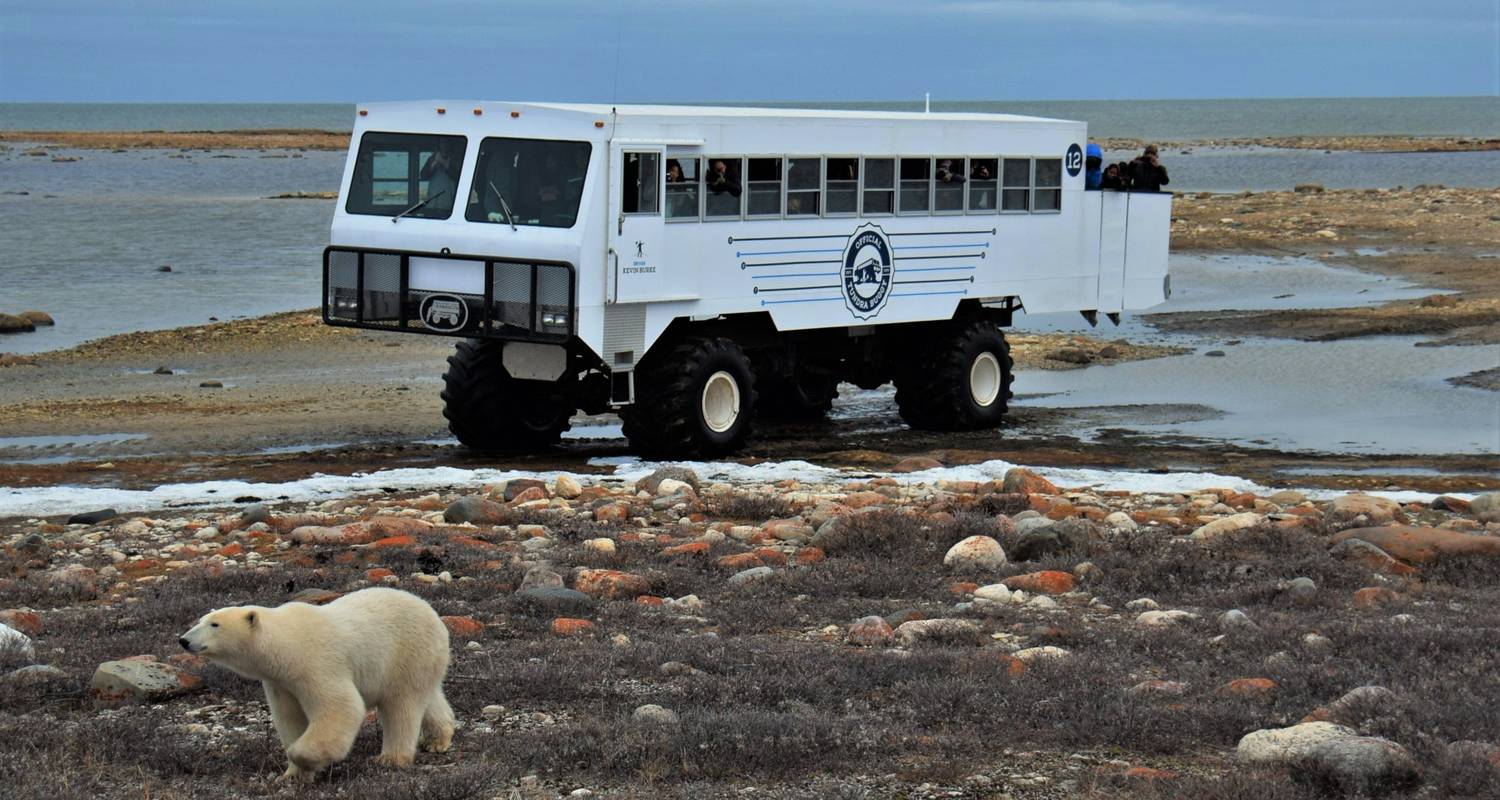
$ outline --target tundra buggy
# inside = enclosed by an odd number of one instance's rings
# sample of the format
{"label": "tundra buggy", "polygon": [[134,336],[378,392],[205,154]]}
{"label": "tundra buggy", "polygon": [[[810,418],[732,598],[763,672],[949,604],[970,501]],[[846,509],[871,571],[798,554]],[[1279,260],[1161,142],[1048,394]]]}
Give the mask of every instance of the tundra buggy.
{"label": "tundra buggy", "polygon": [[1003,330],[1016,312],[1079,311],[1090,320],[1156,305],[1168,295],[1169,194],[1084,190],[1085,123],[1010,115],[437,101],[359,106],[323,271],[323,319],[332,325],[460,337],[444,378],[444,414],[461,444],[483,450],[531,450],[558,442],[574,413],[618,412],[633,448],[652,457],[709,457],[734,452],[744,444],[756,414],[814,418],[829,410],[840,381],[871,389],[893,381],[899,414],[912,428],[955,431],[998,427],[1011,396],[1012,364]]}

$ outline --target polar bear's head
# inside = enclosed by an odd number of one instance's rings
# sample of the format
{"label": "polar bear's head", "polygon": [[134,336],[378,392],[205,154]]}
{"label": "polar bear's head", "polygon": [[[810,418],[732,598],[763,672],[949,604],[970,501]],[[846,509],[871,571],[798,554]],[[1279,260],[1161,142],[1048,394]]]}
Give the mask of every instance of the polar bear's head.
{"label": "polar bear's head", "polygon": [[254,606],[241,606],[218,609],[207,614],[177,640],[190,653],[204,656],[233,668],[243,661],[254,649],[254,642],[261,633],[265,623],[264,615],[265,609]]}

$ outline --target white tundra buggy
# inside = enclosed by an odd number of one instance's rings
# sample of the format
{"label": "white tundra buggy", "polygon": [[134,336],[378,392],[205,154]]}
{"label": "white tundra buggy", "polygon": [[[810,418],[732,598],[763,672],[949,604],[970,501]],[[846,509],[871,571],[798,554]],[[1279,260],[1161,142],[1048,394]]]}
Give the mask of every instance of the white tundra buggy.
{"label": "white tundra buggy", "polygon": [[461,337],[444,378],[445,415],[460,443],[483,450],[530,450],[556,443],[576,412],[618,412],[633,448],[654,457],[711,457],[741,448],[756,414],[814,418],[829,409],[840,381],[871,389],[894,381],[900,415],[913,428],[956,431],[997,427],[1011,397],[1012,363],[1003,331],[1015,312],[1081,311],[1090,320],[1159,304],[1168,296],[1169,194],[1084,190],[1085,123],[1010,115],[435,101],[360,106],[323,266],[323,318],[330,325]]}

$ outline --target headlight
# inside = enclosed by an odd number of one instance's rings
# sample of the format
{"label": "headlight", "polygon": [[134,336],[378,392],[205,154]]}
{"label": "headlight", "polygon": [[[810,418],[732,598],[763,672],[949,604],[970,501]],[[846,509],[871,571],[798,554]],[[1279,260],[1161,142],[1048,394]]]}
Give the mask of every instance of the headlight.
{"label": "headlight", "polygon": [[543,312],[541,316],[541,321],[544,326],[553,327],[567,327],[569,323],[569,315],[565,312]]}

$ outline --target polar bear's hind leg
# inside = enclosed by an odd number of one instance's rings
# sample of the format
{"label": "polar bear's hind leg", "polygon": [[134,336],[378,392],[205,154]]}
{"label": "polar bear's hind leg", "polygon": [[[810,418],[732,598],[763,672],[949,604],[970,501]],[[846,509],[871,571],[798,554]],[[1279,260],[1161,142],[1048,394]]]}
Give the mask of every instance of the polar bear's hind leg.
{"label": "polar bear's hind leg", "polygon": [[455,717],[439,685],[429,697],[421,723],[423,743],[423,750],[428,752],[443,753],[449,751],[455,727]]}

